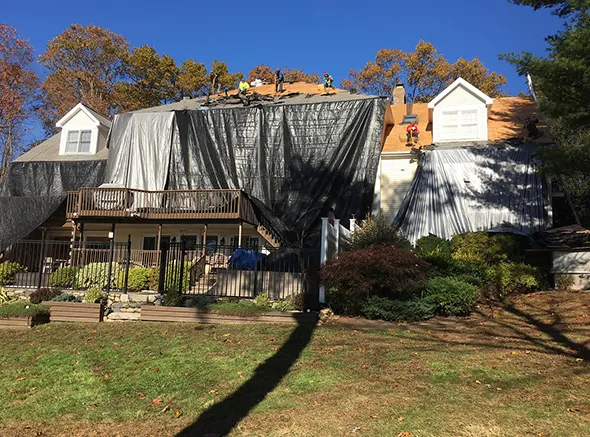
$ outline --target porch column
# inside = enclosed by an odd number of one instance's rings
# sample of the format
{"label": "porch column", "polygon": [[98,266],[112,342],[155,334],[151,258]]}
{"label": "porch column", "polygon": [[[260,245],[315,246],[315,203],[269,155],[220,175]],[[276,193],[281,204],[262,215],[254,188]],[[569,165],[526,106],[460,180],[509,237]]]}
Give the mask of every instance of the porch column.
{"label": "porch column", "polygon": [[202,255],[205,256],[206,254],[206,249],[207,233],[207,229],[208,225],[206,224],[204,225],[203,236],[203,250]]}
{"label": "porch column", "polygon": [[80,226],[80,241],[84,241],[84,223],[81,223]]}
{"label": "porch column", "polygon": [[70,266],[73,266],[73,259],[74,253],[77,234],[77,226],[74,220],[72,220],[72,233],[70,249],[69,258],[70,262]]}
{"label": "porch column", "polygon": [[161,250],[162,229],[163,225],[161,224],[159,224],[158,227],[157,245],[157,250]]}
{"label": "porch column", "polygon": [[241,248],[242,246],[242,238],[243,228],[243,224],[240,220],[239,226],[238,239],[238,248]]}

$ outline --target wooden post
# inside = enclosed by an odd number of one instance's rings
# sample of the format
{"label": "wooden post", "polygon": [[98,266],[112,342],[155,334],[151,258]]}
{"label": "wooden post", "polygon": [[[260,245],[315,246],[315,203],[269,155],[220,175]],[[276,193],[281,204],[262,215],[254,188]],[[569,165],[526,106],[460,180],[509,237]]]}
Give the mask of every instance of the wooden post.
{"label": "wooden post", "polygon": [[75,251],[75,246],[77,234],[77,226],[74,220],[72,220],[72,233],[70,249],[70,266],[73,266],[73,259]]}
{"label": "wooden post", "polygon": [[84,241],[84,223],[81,223],[80,226],[80,241]]}
{"label": "wooden post", "polygon": [[241,248],[242,246],[242,238],[243,228],[243,224],[240,220],[239,226],[238,241],[238,248]]}
{"label": "wooden post", "polygon": [[42,232],[42,239],[40,255],[38,280],[37,289],[41,288],[43,283],[43,279],[45,263],[45,256],[46,234],[46,228],[41,228]]}
{"label": "wooden post", "polygon": [[162,224],[159,224],[158,230],[157,245],[157,250],[161,250],[161,246],[162,232]]}
{"label": "wooden post", "polygon": [[[328,260],[328,246],[329,242],[328,235],[328,218],[322,218],[321,239],[321,246],[320,263],[325,264]],[[319,302],[323,304],[326,302],[325,291],[325,286],[321,284],[319,292]]]}
{"label": "wooden post", "polygon": [[204,225],[203,238],[203,251],[202,255],[204,256],[206,255],[206,251],[207,233],[207,229],[208,225],[206,224]]}

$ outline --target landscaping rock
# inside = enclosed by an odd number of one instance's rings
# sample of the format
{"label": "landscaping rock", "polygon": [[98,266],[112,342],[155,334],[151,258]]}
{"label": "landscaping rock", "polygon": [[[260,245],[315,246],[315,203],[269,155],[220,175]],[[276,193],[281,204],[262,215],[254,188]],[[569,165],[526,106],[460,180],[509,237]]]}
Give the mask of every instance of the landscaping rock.
{"label": "landscaping rock", "polygon": [[129,293],[128,296],[129,296],[129,300],[130,302],[143,303],[147,303],[150,296],[142,293]]}
{"label": "landscaping rock", "polygon": [[140,313],[138,312],[113,312],[107,317],[106,321],[129,321],[140,320]]}
{"label": "landscaping rock", "polygon": [[129,295],[127,294],[121,294],[120,297],[120,302],[125,302],[125,303],[129,302]]}

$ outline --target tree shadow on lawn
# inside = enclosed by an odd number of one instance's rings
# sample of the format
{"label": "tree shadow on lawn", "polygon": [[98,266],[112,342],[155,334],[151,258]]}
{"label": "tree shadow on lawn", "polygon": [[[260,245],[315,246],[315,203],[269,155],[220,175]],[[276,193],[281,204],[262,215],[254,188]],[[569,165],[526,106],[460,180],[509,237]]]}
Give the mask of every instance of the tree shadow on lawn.
{"label": "tree shadow on lawn", "polygon": [[228,435],[235,426],[249,414],[251,410],[264,400],[267,395],[274,390],[288,373],[290,369],[310,342],[316,325],[304,324],[300,323],[293,331],[287,340],[275,354],[269,358],[257,368],[253,376],[236,391],[225,399],[215,404],[201,414],[195,422],[177,434],[177,437],[220,437]]}
{"label": "tree shadow on lawn", "polygon": [[[476,312],[484,321],[477,325],[468,320],[455,326],[447,326],[440,330],[440,335],[425,337],[420,336],[420,340],[427,343],[434,342],[438,344],[463,345],[492,349],[500,349],[544,352],[544,353],[582,359],[590,363],[590,326],[589,322],[573,323],[561,314],[551,308],[545,308],[528,303],[520,306],[509,304],[502,307],[507,317],[490,318],[488,313]],[[573,340],[572,335],[589,340],[584,342]],[[585,311],[583,306],[577,307]],[[583,369],[584,374],[589,369]],[[543,338],[540,333],[545,334]]]}

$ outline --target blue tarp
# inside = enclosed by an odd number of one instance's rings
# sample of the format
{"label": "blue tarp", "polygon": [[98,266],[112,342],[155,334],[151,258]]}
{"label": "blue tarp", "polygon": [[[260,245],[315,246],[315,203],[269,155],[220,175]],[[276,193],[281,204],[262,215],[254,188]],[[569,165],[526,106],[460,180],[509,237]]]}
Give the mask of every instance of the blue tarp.
{"label": "blue tarp", "polygon": [[233,268],[238,269],[254,270],[257,262],[261,262],[266,256],[265,254],[251,250],[237,249],[232,255],[227,263]]}

